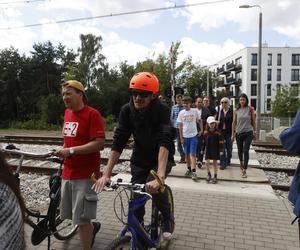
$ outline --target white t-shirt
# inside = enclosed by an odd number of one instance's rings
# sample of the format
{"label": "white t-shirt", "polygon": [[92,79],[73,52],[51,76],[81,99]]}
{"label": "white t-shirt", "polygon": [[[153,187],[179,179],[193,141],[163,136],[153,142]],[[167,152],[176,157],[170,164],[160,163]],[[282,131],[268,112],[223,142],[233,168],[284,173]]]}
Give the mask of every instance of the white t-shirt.
{"label": "white t-shirt", "polygon": [[193,108],[187,111],[186,109],[180,111],[177,120],[177,122],[182,124],[183,126],[183,137],[186,138],[190,138],[195,136],[198,134],[197,129],[197,120],[201,119],[200,118],[198,111],[195,109]]}

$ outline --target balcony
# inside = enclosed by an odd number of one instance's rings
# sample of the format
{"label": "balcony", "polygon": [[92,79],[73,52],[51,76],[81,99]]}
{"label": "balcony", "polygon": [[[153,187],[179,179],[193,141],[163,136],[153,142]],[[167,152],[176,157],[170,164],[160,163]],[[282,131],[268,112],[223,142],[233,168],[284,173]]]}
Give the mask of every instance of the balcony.
{"label": "balcony", "polygon": [[218,87],[220,87],[224,86],[225,82],[224,78],[225,79],[224,77],[218,77],[216,81]]}
{"label": "balcony", "polygon": [[226,64],[226,71],[230,71],[234,70],[235,66],[236,65],[232,62],[234,61],[231,62]]}
{"label": "balcony", "polygon": [[237,83],[236,82],[236,78],[232,76],[230,76],[226,78],[226,85],[229,85]]}
{"label": "balcony", "polygon": [[234,65],[234,69],[236,72],[240,72],[242,69],[242,64],[238,63]]}
{"label": "balcony", "polygon": [[218,67],[216,72],[218,76],[219,75],[224,74],[225,70],[224,64],[221,68]]}

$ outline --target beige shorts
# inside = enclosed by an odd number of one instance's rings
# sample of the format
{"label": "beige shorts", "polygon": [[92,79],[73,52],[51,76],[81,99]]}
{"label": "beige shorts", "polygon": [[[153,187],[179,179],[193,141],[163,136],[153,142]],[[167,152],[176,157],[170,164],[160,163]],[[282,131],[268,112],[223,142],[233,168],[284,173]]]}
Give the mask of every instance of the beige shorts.
{"label": "beige shorts", "polygon": [[86,224],[90,223],[91,220],[96,218],[97,207],[97,203],[98,199],[97,194],[91,189],[93,182],[89,179],[79,179],[77,180],[62,180],[61,196],[60,211],[60,215],[62,219],[68,219],[72,220],[74,225],[79,225]]}

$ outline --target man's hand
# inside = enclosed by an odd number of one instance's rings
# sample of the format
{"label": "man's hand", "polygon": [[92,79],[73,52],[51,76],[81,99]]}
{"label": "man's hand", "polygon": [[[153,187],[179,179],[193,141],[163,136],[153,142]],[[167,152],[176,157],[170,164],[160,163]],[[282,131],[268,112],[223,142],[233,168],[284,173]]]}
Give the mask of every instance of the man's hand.
{"label": "man's hand", "polygon": [[[146,192],[151,193],[158,193],[159,191],[160,186],[157,180],[152,180],[154,181],[147,182],[145,185]],[[162,179],[161,181],[164,183]]]}
{"label": "man's hand", "polygon": [[102,192],[107,183],[110,182],[110,177],[108,177],[104,175],[100,178],[93,184],[92,189],[97,193],[98,193]]}
{"label": "man's hand", "polygon": [[62,148],[58,150],[53,153],[53,155],[58,156],[56,157],[65,158],[63,159],[70,157],[70,155],[69,148]]}
{"label": "man's hand", "polygon": [[234,142],[235,138],[234,134],[231,138],[232,144]]}
{"label": "man's hand", "polygon": [[184,142],[184,138],[180,138],[180,142],[183,146]]}
{"label": "man's hand", "polygon": [[220,154],[222,157],[224,153],[222,152],[220,152]]}

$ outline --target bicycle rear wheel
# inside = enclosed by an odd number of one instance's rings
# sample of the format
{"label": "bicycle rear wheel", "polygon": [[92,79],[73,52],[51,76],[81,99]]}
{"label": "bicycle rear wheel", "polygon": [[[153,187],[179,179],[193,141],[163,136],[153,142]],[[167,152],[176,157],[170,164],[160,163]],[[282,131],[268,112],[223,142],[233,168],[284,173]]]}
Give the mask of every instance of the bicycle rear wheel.
{"label": "bicycle rear wheel", "polygon": [[60,195],[57,195],[57,197],[51,200],[49,207],[49,225],[52,231],[54,236],[59,240],[65,240],[69,239],[76,233],[78,226],[73,226],[72,221],[68,219],[62,220],[60,217],[60,210],[59,206],[60,202]]}

